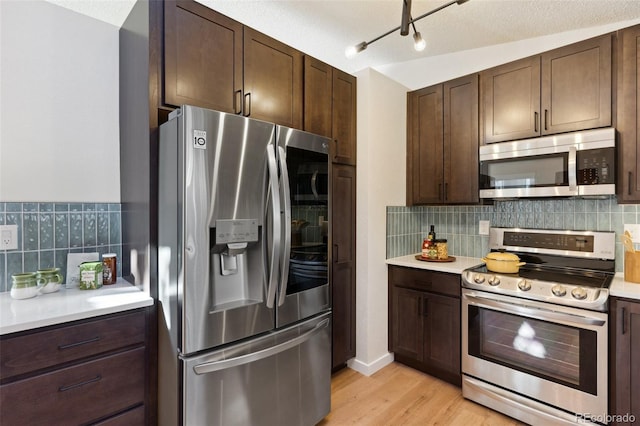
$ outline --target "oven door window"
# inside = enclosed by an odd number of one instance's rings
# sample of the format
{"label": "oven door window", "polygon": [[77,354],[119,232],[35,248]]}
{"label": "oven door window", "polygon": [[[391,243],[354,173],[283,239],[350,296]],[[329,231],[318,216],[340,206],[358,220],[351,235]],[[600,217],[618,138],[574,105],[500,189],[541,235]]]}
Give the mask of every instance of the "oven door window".
{"label": "oven door window", "polygon": [[527,157],[484,161],[480,163],[480,189],[538,188],[543,187],[568,186],[568,153],[561,153]]}
{"label": "oven door window", "polygon": [[519,371],[595,395],[597,394],[597,335],[595,331],[582,329],[546,321],[529,318],[474,306],[468,306],[469,322],[468,347],[469,355],[511,368]]}

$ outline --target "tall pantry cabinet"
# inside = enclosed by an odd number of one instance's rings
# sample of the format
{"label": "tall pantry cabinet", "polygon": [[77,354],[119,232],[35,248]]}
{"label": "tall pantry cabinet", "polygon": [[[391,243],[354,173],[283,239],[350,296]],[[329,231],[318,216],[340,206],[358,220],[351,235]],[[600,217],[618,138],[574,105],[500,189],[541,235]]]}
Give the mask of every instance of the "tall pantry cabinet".
{"label": "tall pantry cabinet", "polygon": [[331,282],[333,318],[333,340],[332,369],[337,369],[345,365],[346,361],[355,356],[355,267],[356,187],[356,78],[309,56],[305,56],[304,91],[304,130],[332,138],[330,154],[332,160],[331,169],[331,216],[332,220],[331,257]]}

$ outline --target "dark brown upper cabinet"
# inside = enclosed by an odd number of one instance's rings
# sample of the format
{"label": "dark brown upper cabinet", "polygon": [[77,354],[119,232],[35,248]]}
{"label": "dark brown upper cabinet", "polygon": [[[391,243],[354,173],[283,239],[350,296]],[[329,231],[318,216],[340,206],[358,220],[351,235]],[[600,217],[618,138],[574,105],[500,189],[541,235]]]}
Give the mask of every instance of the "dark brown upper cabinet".
{"label": "dark brown upper cabinet", "polygon": [[242,113],[243,77],[243,25],[194,1],[165,1],[164,46],[165,61],[164,76],[164,103],[175,107],[185,104],[193,105],[230,113]]}
{"label": "dark brown upper cabinet", "polygon": [[235,21],[192,0],[165,1],[164,48],[165,72],[164,77],[164,104],[175,107],[187,104],[243,115],[295,128],[302,128],[302,76],[303,70],[302,53],[280,42]]}
{"label": "dark brown upper cabinet", "polygon": [[331,138],[332,136],[332,94],[333,74],[331,66],[310,56],[306,55],[304,59],[304,130],[316,134]]}
{"label": "dark brown upper cabinet", "polygon": [[621,30],[618,35],[617,98],[617,122],[616,126],[618,133],[618,163],[617,190],[618,202],[625,203],[635,203],[640,202],[640,56],[640,25]]}
{"label": "dark brown upper cabinet", "polygon": [[356,100],[357,81],[356,77],[334,68],[329,65],[309,56],[305,56],[304,75],[304,130],[331,138],[333,142],[330,150],[332,162],[337,164],[356,165]]}
{"label": "dark brown upper cabinet", "polygon": [[332,137],[334,141],[333,162],[343,164],[356,165],[356,105],[357,81],[355,77],[337,69],[333,69],[332,100]]}
{"label": "dark brown upper cabinet", "polygon": [[611,105],[612,35],[605,35],[546,52],[540,55],[509,63],[481,72],[481,104],[483,128],[483,144],[600,127],[610,126],[612,122]]}
{"label": "dark brown upper cabinet", "polygon": [[296,50],[278,41],[248,27],[244,27],[244,78],[243,115],[258,119],[272,122],[293,128],[302,129],[303,71],[303,54]]}
{"label": "dark brown upper cabinet", "polygon": [[474,74],[454,80],[408,93],[407,105],[407,205],[430,204],[451,204],[478,203],[478,76]]}

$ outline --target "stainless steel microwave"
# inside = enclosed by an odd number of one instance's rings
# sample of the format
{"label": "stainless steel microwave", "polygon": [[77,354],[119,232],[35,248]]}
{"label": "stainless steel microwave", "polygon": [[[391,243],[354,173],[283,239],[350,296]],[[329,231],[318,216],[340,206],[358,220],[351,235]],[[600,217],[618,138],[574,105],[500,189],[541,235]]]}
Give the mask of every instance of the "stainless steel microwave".
{"label": "stainless steel microwave", "polygon": [[517,141],[498,143],[481,146],[479,152],[480,165],[479,188],[479,197],[485,199],[545,197],[598,196],[615,194],[615,181],[616,177],[615,162],[615,128],[604,128]]}

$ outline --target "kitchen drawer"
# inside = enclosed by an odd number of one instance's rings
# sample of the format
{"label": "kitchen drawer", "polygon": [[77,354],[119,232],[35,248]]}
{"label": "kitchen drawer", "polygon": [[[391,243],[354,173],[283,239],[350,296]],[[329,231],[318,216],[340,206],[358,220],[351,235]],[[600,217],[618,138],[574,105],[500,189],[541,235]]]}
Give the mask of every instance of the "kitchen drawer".
{"label": "kitchen drawer", "polygon": [[87,423],[119,412],[143,403],[145,390],[144,370],[145,348],[141,347],[52,372],[0,386],[0,406],[5,407],[0,412],[0,422],[3,426],[44,424],[51,425],[70,425]]}
{"label": "kitchen drawer", "polygon": [[394,266],[389,266],[389,283],[395,286],[438,293],[450,296],[460,297],[461,289],[460,275],[419,269]]}
{"label": "kitchen drawer", "polygon": [[116,315],[88,321],[78,322],[72,324],[12,337],[6,335],[0,342],[0,379],[3,383],[10,377],[46,368],[136,344],[144,344],[146,334],[144,310],[129,313]]}
{"label": "kitchen drawer", "polygon": [[145,425],[145,407],[141,405],[135,408],[129,410],[125,412],[109,418],[103,421],[92,424],[95,426],[126,426]]}

